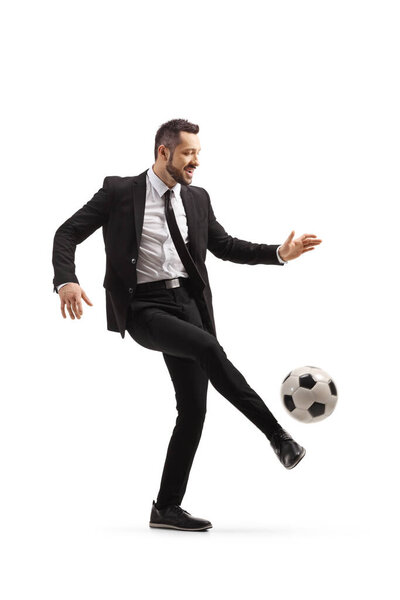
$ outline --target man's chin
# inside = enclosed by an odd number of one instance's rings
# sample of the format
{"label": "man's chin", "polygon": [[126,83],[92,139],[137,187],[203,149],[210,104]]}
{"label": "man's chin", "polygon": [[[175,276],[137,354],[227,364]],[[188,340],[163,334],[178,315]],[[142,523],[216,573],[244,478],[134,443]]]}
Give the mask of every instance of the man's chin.
{"label": "man's chin", "polygon": [[167,167],[167,170],[170,175],[176,182],[181,184],[182,185],[189,185],[192,183],[193,175],[191,176],[184,171],[182,175],[181,172],[178,172],[174,169],[168,169]]}
{"label": "man's chin", "polygon": [[175,176],[174,178],[176,182],[181,184],[182,185],[190,185],[192,182],[192,177],[186,176]]}

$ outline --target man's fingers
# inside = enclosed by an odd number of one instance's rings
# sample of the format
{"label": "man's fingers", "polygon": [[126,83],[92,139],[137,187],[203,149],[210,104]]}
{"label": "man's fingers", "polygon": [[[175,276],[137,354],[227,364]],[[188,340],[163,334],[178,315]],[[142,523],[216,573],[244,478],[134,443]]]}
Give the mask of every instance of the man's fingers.
{"label": "man's fingers", "polygon": [[306,246],[313,246],[318,245],[323,241],[321,240],[307,240],[302,243]]}
{"label": "man's fingers", "polygon": [[76,317],[76,318],[80,319],[81,318],[82,310],[80,306],[80,302],[76,300],[73,306],[74,313]]}
{"label": "man's fingers", "polygon": [[82,297],[83,299],[88,305],[93,306],[92,302],[90,300],[87,296],[85,292],[83,291],[85,290],[81,290],[82,294]]}
{"label": "man's fingers", "polygon": [[307,248],[303,249],[302,253],[303,253],[314,250],[314,247],[309,247],[311,248]]}
{"label": "man's fingers", "polygon": [[66,318],[65,307],[65,302],[63,299],[61,302],[61,310],[63,318]]}
{"label": "man's fingers", "polygon": [[71,318],[71,319],[75,319],[75,317],[72,311],[72,307],[70,302],[67,302],[67,309],[69,314]]}
{"label": "man's fingers", "polygon": [[292,230],[286,241],[289,242],[291,242],[292,241],[295,234],[295,232],[296,231]]}

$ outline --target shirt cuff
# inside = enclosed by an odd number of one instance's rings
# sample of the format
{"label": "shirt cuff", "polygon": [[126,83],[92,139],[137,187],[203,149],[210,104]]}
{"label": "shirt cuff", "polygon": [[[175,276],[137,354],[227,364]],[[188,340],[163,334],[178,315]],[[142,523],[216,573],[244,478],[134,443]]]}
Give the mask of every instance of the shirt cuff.
{"label": "shirt cuff", "polygon": [[277,257],[278,259],[281,264],[287,264],[288,261],[284,261],[280,256],[278,251],[281,246],[279,246],[276,251]]}
{"label": "shirt cuff", "polygon": [[71,282],[68,282],[61,284],[57,286],[57,293],[61,288],[62,287],[68,284],[69,283],[73,283]]}

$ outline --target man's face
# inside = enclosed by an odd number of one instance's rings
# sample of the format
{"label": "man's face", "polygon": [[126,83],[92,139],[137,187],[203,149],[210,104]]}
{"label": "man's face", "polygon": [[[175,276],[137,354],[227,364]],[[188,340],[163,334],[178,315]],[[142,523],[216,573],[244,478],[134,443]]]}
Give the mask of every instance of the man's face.
{"label": "man's face", "polygon": [[165,167],[170,176],[177,182],[184,185],[190,185],[195,170],[199,165],[199,160],[198,156],[201,149],[200,146],[198,135],[196,134],[185,132],[180,132],[180,143],[177,145],[173,154],[170,153]]}

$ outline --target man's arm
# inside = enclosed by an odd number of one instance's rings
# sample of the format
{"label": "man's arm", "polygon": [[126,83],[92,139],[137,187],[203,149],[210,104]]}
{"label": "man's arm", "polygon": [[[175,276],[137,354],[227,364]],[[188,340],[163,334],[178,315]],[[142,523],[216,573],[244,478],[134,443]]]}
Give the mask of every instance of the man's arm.
{"label": "man's arm", "polygon": [[279,244],[273,245],[254,243],[233,237],[227,233],[221,224],[217,221],[212,208],[209,194],[204,190],[207,194],[209,215],[208,226],[208,248],[214,255],[223,260],[228,260],[236,263],[253,265],[260,264],[270,264],[279,265],[286,264],[279,257],[277,251],[280,246]]}
{"label": "man's arm", "polygon": [[105,177],[102,188],[94,195],[92,199],[88,202],[61,225],[57,230],[54,237],[52,261],[55,275],[53,280],[54,292],[58,292],[58,287],[66,282],[76,283],[80,284],[75,272],[75,265],[74,261],[75,257],[76,246],[82,242],[96,230],[107,222],[111,208],[113,197],[113,192],[110,184],[109,177]]}

